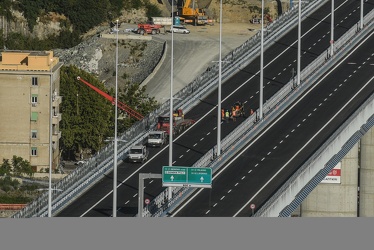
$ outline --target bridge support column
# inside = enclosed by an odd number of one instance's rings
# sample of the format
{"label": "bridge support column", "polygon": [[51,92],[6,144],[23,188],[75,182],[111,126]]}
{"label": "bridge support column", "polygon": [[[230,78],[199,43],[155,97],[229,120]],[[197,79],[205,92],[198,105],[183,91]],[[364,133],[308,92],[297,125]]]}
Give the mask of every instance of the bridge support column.
{"label": "bridge support column", "polygon": [[359,217],[374,217],[374,181],[373,183],[374,177],[374,129],[372,128],[361,138],[361,158],[360,181],[360,192]]}
{"label": "bridge support column", "polygon": [[314,189],[302,204],[300,209],[301,217],[357,217],[357,206],[358,170],[358,142],[347,154],[339,164],[341,168],[340,173],[340,179],[339,176],[339,171],[337,170],[334,175],[333,173],[329,176]]}

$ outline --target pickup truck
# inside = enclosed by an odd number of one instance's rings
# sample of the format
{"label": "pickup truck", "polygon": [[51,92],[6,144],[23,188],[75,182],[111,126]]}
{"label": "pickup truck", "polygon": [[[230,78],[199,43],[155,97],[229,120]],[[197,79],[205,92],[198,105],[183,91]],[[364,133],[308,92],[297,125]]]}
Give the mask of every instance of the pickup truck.
{"label": "pickup truck", "polygon": [[153,131],[149,132],[147,140],[147,145],[151,147],[160,147],[166,143],[166,141],[167,135],[165,131]]}
{"label": "pickup truck", "polygon": [[128,161],[131,162],[139,162],[141,163],[146,161],[149,153],[145,145],[135,145],[130,148],[128,155]]}

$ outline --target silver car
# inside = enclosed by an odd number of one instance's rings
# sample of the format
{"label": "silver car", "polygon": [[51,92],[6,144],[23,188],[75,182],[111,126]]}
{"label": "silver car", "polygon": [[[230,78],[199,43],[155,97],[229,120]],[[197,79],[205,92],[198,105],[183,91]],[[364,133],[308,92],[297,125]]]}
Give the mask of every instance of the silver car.
{"label": "silver car", "polygon": [[187,28],[181,25],[173,25],[175,26],[171,26],[170,31],[170,32],[179,33],[185,34],[189,34],[190,32]]}

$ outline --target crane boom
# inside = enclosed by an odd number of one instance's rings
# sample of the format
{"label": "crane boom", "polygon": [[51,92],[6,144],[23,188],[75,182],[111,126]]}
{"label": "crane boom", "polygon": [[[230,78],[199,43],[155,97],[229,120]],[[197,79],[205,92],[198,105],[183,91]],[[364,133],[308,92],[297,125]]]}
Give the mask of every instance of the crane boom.
{"label": "crane boom", "polygon": [[[77,80],[78,80],[82,82],[88,86],[102,96],[108,100],[114,105],[116,100],[115,99],[115,98],[109,95],[103,91],[84,80],[80,77],[78,75]],[[123,103],[118,100],[117,101],[117,106],[131,116],[139,120],[143,119],[144,117],[143,115],[130,108],[130,107]]]}

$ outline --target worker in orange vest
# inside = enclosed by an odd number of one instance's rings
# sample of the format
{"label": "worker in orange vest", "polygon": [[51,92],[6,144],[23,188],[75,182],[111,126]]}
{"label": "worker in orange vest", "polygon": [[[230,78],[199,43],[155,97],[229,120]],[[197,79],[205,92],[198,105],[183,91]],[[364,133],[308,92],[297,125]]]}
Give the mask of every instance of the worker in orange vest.
{"label": "worker in orange vest", "polygon": [[236,121],[236,112],[237,112],[235,108],[233,106],[232,108],[232,120],[235,121]]}

